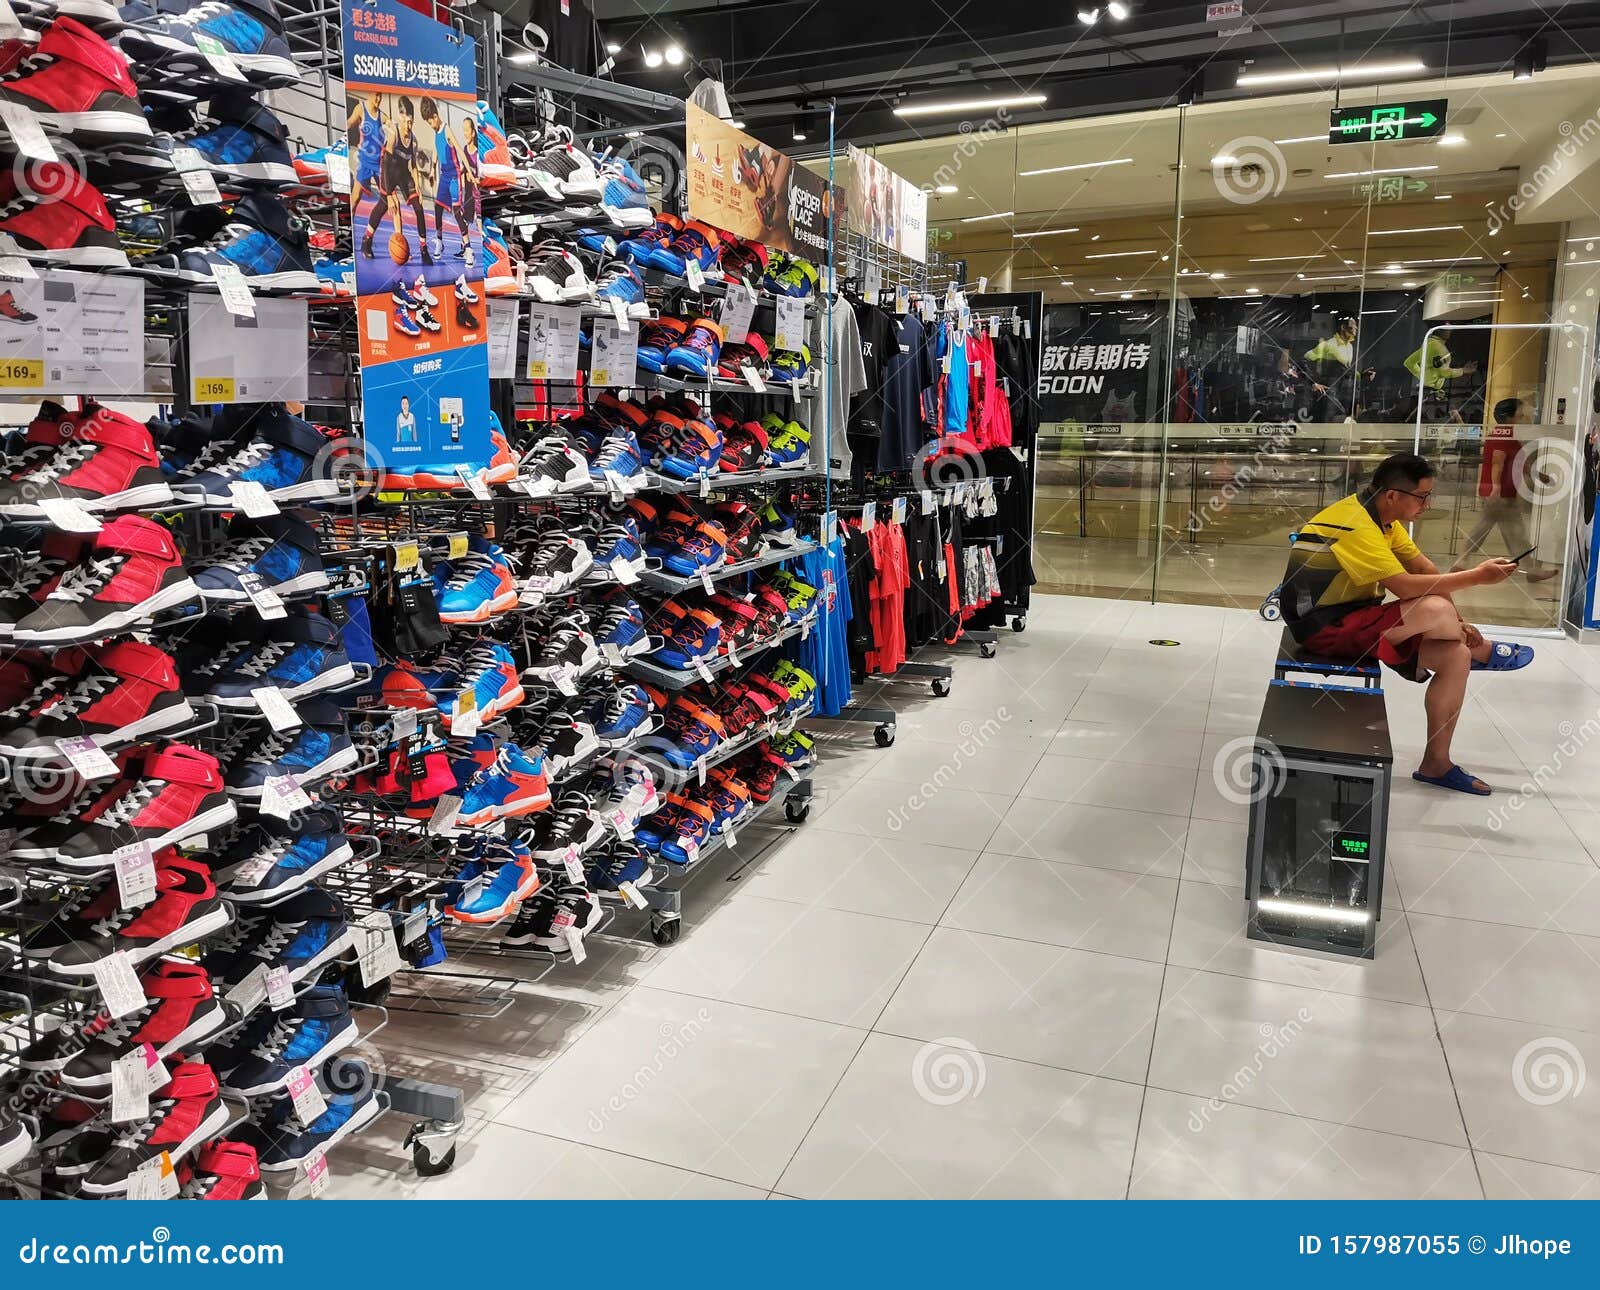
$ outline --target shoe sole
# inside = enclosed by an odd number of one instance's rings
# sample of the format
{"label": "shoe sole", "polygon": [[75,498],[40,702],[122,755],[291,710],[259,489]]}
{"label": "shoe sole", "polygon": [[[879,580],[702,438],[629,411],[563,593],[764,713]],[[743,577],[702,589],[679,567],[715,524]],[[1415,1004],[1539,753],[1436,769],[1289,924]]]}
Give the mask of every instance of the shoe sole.
{"label": "shoe sole", "polygon": [[[176,827],[147,841],[152,854],[169,845],[174,845],[232,823],[237,819],[237,809],[231,801],[227,801]],[[18,848],[11,853],[13,858],[47,859],[64,869],[75,870],[98,871],[112,867],[114,860],[111,853],[92,857],[75,857],[63,855],[57,850],[45,850],[35,847],[31,857]]]}
{"label": "shoe sole", "polygon": [[[179,704],[150,714],[117,730],[88,736],[96,746],[103,749],[131,742],[144,737],[194,720],[196,715],[186,698]],[[0,743],[0,756],[7,756],[19,761],[44,760],[58,760],[63,757],[55,745],[18,747]]]}
{"label": "shoe sole", "polygon": [[[154,63],[163,73],[210,71],[211,65],[208,59],[193,46],[157,31],[141,29],[123,38],[129,47],[125,52],[136,61]],[[253,54],[229,51],[231,59],[247,77],[253,72],[263,79],[299,81],[303,71],[293,60],[270,54]]]}
{"label": "shoe sole", "polygon": [[[239,891],[229,888],[225,894],[237,904],[267,907],[280,903],[301,891],[322,875],[347,863],[354,858],[354,850],[347,844],[342,844],[316,864],[296,875],[293,883],[271,888]],[[219,881],[219,887],[225,885]]]}
{"label": "shoe sole", "polygon": [[530,873],[528,880],[523,884],[493,911],[479,911],[472,913],[465,913],[453,907],[447,908],[445,912],[454,920],[465,925],[475,926],[490,925],[504,920],[516,911],[518,907],[540,889],[541,884],[536,871]]}
{"label": "shoe sole", "polygon": [[[92,513],[142,509],[170,504],[174,499],[170,488],[164,481],[131,489],[97,498],[77,498],[80,508]],[[42,507],[29,503],[0,504],[0,514],[8,518],[21,520],[46,519],[48,515]]]}
{"label": "shoe sole", "polygon": [[13,630],[12,639],[17,642],[45,642],[66,643],[78,641],[90,641],[117,634],[137,625],[160,611],[198,599],[199,591],[191,578],[185,577],[136,606],[114,611],[96,622],[85,627],[69,627],[29,631],[18,628]]}
{"label": "shoe sole", "polygon": [[[339,1030],[327,1045],[301,1064],[308,1067],[319,1066],[327,1060],[355,1044],[361,1038],[359,1027],[353,1022]],[[222,1081],[223,1090],[228,1093],[251,1098],[278,1092],[287,1085],[289,1076],[287,1072],[282,1079],[270,1083],[245,1087],[239,1087],[227,1081]]]}
{"label": "shoe sole", "polygon": [[[318,1144],[324,1153],[331,1150],[349,1136],[363,1128],[383,1111],[375,1095],[355,1111],[333,1134]],[[280,1163],[261,1162],[258,1167],[263,1175],[297,1173],[301,1170],[305,1162],[301,1160],[291,1160]]]}
{"label": "shoe sole", "polygon": [[[218,908],[149,945],[124,951],[130,966],[136,966],[160,956],[170,950],[196,942],[228,925],[232,917],[226,906],[219,903]],[[47,965],[51,971],[61,976],[88,977],[93,975],[94,963],[75,964],[60,964],[52,959]]]}
{"label": "shoe sole", "polygon": [[[232,1119],[234,1114],[225,1103],[219,1100],[217,1105],[187,1138],[183,1139],[175,1148],[167,1148],[165,1152],[173,1162],[177,1162],[193,1150],[220,1133]],[[129,1178],[125,1177],[117,1182],[106,1184],[93,1184],[86,1178],[81,1185],[83,1193],[93,1195],[111,1195],[124,1193],[128,1190]]]}
{"label": "shoe sole", "polygon": [[[340,772],[352,768],[359,763],[360,758],[355,748],[351,746],[339,750],[329,757],[309,768],[293,772],[296,779],[302,786],[316,783]],[[227,788],[230,794],[251,801],[260,799],[264,791],[264,786],[257,785],[240,788]]]}
{"label": "shoe sole", "polygon": [[23,249],[20,253],[26,259],[45,263],[87,268],[94,267],[127,269],[131,267],[125,253],[119,248],[96,246],[44,249]]}
{"label": "shoe sole", "polygon": [[279,162],[261,162],[232,165],[211,163],[210,168],[213,175],[227,178],[278,184],[304,183],[292,166]]}
{"label": "shoe sole", "polygon": [[[229,1024],[229,1012],[213,998],[204,1014],[166,1043],[155,1047],[157,1058],[164,1059],[178,1052],[186,1052],[195,1044],[227,1028]],[[61,1076],[62,1083],[76,1089],[94,1094],[109,1091],[112,1084],[111,1073],[91,1079],[74,1078],[64,1072]]]}
{"label": "shoe sole", "polygon": [[517,607],[520,601],[519,594],[513,590],[501,594],[492,601],[477,607],[469,614],[439,612],[439,619],[443,624],[468,624],[484,622],[494,616],[508,612]]}
{"label": "shoe sole", "polygon": [[48,112],[36,114],[38,121],[45,128],[63,134],[86,134],[104,137],[123,137],[152,138],[153,134],[147,119],[138,113],[111,110],[75,112]]}
{"label": "shoe sole", "polygon": [[[279,596],[292,595],[324,589],[332,585],[327,573],[319,570],[275,584],[266,588]],[[223,603],[242,603],[250,599],[247,593],[230,588],[208,588],[202,587],[200,593],[205,600]]]}
{"label": "shoe sole", "polygon": [[[346,663],[335,667],[296,686],[280,687],[283,698],[291,701],[312,696],[326,690],[335,689],[353,682],[356,677],[354,665]],[[208,700],[225,709],[259,711],[259,706],[253,696],[225,696],[207,695]]]}

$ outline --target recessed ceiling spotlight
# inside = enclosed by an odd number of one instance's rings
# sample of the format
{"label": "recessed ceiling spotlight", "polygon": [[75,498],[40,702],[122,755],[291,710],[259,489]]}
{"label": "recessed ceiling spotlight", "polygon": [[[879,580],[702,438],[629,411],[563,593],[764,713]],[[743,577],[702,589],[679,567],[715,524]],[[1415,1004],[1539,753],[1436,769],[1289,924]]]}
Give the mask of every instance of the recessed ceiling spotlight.
{"label": "recessed ceiling spotlight", "polygon": [[950,195],[959,191],[958,186],[953,184],[941,184],[936,186],[934,190],[936,194],[943,195]]}
{"label": "recessed ceiling spotlight", "polygon": [[680,66],[685,60],[685,52],[678,44],[674,43],[667,46],[664,52],[665,61],[672,66]]}
{"label": "recessed ceiling spotlight", "polygon": [[644,52],[644,60],[647,67],[652,69],[661,67],[665,61],[662,51],[647,48]]}

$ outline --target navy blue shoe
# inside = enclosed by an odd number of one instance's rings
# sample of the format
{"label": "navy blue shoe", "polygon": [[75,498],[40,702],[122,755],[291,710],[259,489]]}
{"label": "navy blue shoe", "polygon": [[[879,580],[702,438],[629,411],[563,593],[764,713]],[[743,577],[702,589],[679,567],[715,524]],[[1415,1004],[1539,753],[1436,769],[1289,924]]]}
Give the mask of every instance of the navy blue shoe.
{"label": "navy blue shoe", "polygon": [[263,587],[285,597],[328,588],[329,579],[323,567],[316,531],[308,524],[289,515],[281,514],[255,519],[240,516],[229,526],[227,547],[212,564],[194,573],[194,579],[206,601],[236,604],[250,599],[243,580],[253,573]]}
{"label": "navy blue shoe", "polygon": [[292,984],[310,978],[352,946],[346,908],[336,896],[313,886],[270,910],[271,919],[262,925],[250,942],[226,962],[224,979],[230,985],[244,979],[260,964],[270,971],[279,967],[286,968]]}
{"label": "navy blue shoe", "polygon": [[301,891],[319,877],[349,862],[354,854],[349,838],[342,830],[342,818],[337,810],[327,806],[298,813],[295,828],[263,817],[260,826],[246,834],[221,857],[213,874],[218,884],[235,904],[258,905],[277,903]]}
{"label": "navy blue shoe", "polygon": [[653,723],[653,707],[647,694],[641,685],[629,683],[620,686],[610,695],[603,717],[595,724],[595,733],[604,749],[614,749],[628,746],[651,730]]}
{"label": "navy blue shoe", "polygon": [[267,1096],[284,1089],[292,1072],[299,1066],[316,1066],[352,1045],[360,1036],[343,990],[335,985],[318,985],[296,1000],[293,1010],[279,1014],[273,1027],[222,1081],[223,1090],[245,1097]]}
{"label": "navy blue shoe", "polygon": [[616,523],[603,526],[592,540],[594,564],[610,567],[614,561],[621,560],[638,572],[642,567],[644,553],[636,522],[631,516],[626,516]]}
{"label": "navy blue shoe", "polygon": [[297,178],[292,156],[286,144],[287,132],[278,118],[247,91],[237,89],[215,93],[208,102],[206,119],[196,126],[189,121],[187,111],[152,112],[157,128],[165,128],[171,147],[191,147],[200,152],[214,175],[241,184],[292,184]]}
{"label": "navy blue shoe", "polygon": [[207,696],[224,708],[259,710],[253,691],[270,685],[279,689],[287,700],[297,700],[353,682],[356,673],[343,649],[338,628],[318,612],[308,609],[268,624],[267,636],[252,646],[233,655],[211,683]]}
{"label": "navy blue shoe", "polygon": [[627,596],[620,596],[607,602],[601,621],[595,632],[595,639],[602,652],[608,656],[614,654],[624,661],[649,652],[650,643],[642,612],[637,603]]}
{"label": "navy blue shoe", "polygon": [[172,278],[202,283],[214,281],[218,266],[233,265],[253,287],[319,292],[322,286],[312,263],[305,224],[270,194],[251,192],[235,201],[229,209],[219,205],[206,205],[186,210],[179,219],[176,238],[168,247],[140,259],[135,266]]}
{"label": "navy blue shoe", "polygon": [[174,481],[174,490],[185,495],[197,495],[207,509],[236,510],[240,507],[231,490],[235,483],[258,483],[276,503],[330,500],[340,496],[340,485],[334,471],[328,436],[314,426],[292,414],[279,405],[271,404],[255,408],[239,443],[226,458],[193,475],[188,481]]}
{"label": "navy blue shoe", "polygon": [[350,1095],[333,1094],[327,1110],[310,1125],[301,1129],[292,1114],[274,1127],[271,1144],[259,1155],[259,1167],[263,1174],[286,1178],[303,1169],[317,1151],[327,1152],[380,1115],[382,1107],[376,1096],[377,1076],[363,1063],[348,1059],[339,1064],[340,1074],[329,1077],[335,1085],[357,1089]]}
{"label": "navy blue shoe", "polygon": [[[193,78],[214,81],[223,79],[199,47],[196,36],[203,34],[218,42],[252,85],[266,87],[291,85],[301,77],[272,0],[236,0],[229,6],[206,0],[193,0],[188,5],[148,4],[124,8],[123,17],[132,24],[121,35],[121,50],[133,61],[168,74],[184,73]],[[160,9],[144,17],[139,11]]]}
{"label": "navy blue shoe", "polygon": [[224,779],[230,794],[247,799],[259,798],[270,778],[291,775],[300,785],[309,785],[356,766],[360,758],[345,728],[342,710],[323,699],[307,701],[297,709],[303,724],[289,731],[273,731],[263,736],[259,731],[247,731],[241,759],[234,760]]}

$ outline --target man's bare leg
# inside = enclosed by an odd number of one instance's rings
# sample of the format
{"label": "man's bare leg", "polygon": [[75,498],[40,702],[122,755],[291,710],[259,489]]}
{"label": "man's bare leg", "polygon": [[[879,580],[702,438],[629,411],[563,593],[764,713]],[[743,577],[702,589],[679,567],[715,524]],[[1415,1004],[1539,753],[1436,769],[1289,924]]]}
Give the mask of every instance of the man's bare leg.
{"label": "man's bare leg", "polygon": [[1402,603],[1402,622],[1385,635],[1395,646],[1418,636],[1423,637],[1418,650],[1418,664],[1433,674],[1426,693],[1427,741],[1419,772],[1434,777],[1446,774],[1454,764],[1450,745],[1464,700],[1471,661],[1487,661],[1491,646],[1486,639],[1470,650],[1465,641],[1465,629],[1452,602],[1445,597],[1429,595]]}

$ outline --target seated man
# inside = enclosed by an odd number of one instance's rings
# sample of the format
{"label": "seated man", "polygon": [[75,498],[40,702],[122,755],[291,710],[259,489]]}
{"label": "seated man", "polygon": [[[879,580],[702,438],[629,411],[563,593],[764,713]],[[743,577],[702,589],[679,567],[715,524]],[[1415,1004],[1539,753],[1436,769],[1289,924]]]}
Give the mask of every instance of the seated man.
{"label": "seated man", "polygon": [[[1433,466],[1415,453],[1398,453],[1378,464],[1366,488],[1325,508],[1303,527],[1293,545],[1281,597],[1284,617],[1294,637],[1309,653],[1356,660],[1374,656],[1411,681],[1431,681],[1426,694],[1427,744],[1414,780],[1476,795],[1488,795],[1491,787],[1454,764],[1449,747],[1464,698],[1468,670],[1513,671],[1532,662],[1532,647],[1489,641],[1460,617],[1451,598],[1458,590],[1502,582],[1517,570],[1515,562],[1492,558],[1466,570],[1442,574],[1412,541],[1405,528],[1429,506],[1435,483]],[[1385,590],[1396,598],[1384,601]]]}

